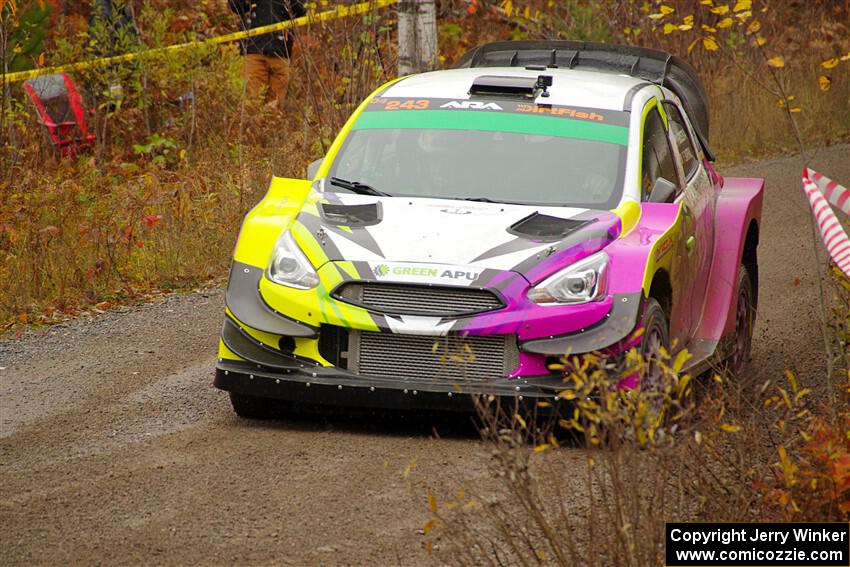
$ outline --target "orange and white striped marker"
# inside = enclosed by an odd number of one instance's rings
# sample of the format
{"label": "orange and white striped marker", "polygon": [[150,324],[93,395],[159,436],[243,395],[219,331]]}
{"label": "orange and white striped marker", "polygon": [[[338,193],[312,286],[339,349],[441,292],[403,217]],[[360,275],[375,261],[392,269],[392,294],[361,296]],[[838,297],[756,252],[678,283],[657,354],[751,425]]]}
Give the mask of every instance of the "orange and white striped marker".
{"label": "orange and white striped marker", "polygon": [[807,196],[814,215],[823,241],[830,256],[835,264],[850,278],[850,238],[830,206],[830,204],[850,217],[850,190],[820,173],[808,168],[803,168],[802,181],[803,189]]}

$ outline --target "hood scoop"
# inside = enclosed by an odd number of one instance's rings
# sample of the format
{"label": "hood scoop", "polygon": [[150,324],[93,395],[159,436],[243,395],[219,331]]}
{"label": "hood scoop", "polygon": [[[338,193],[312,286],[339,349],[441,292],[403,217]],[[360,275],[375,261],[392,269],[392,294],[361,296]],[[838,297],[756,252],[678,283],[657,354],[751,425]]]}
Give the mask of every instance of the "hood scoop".
{"label": "hood scoop", "polygon": [[376,203],[351,205],[325,203],[321,203],[319,207],[323,220],[329,224],[340,226],[355,227],[364,227],[374,225],[380,223],[382,219],[382,209],[380,201]]}
{"label": "hood scoop", "polygon": [[556,217],[535,212],[512,225],[507,229],[509,233],[534,240],[549,241],[556,241],[561,240],[575,231],[596,221],[596,218],[580,220]]}

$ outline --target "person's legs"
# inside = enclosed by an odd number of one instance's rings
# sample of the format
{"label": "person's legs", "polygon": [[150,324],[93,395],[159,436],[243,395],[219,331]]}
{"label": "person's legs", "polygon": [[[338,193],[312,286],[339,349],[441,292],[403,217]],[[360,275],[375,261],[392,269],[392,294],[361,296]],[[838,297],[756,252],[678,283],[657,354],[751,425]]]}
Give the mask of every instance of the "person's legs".
{"label": "person's legs", "polygon": [[247,84],[247,94],[248,100],[252,103],[262,103],[263,89],[269,86],[269,79],[270,69],[267,63],[267,56],[250,53],[245,55],[245,80]]}
{"label": "person's legs", "polygon": [[290,60],[281,56],[277,57],[273,56],[267,58],[270,71],[269,82],[269,91],[268,98],[277,108],[281,108],[283,100],[285,96],[290,76]]}

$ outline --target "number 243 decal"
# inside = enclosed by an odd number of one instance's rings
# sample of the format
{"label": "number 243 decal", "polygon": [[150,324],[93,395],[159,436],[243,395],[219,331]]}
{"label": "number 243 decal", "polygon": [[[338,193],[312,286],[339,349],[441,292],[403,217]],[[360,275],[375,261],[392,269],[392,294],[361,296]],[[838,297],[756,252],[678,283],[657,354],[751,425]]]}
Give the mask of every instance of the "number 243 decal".
{"label": "number 243 decal", "polygon": [[390,100],[385,103],[384,108],[386,110],[399,110],[428,109],[430,105],[430,101],[426,99],[420,99],[418,100],[412,99],[406,100]]}

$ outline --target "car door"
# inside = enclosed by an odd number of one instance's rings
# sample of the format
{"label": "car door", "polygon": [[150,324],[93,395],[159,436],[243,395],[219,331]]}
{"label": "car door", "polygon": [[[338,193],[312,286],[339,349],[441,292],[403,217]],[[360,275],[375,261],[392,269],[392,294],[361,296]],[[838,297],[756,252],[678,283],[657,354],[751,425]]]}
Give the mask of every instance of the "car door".
{"label": "car door", "polygon": [[676,159],[663,115],[664,109],[658,99],[652,99],[645,108],[644,115],[641,162],[641,179],[642,201],[650,201],[653,187],[659,176],[673,183],[677,189],[673,199],[683,206],[683,218],[681,232],[671,251],[673,255],[670,277],[673,291],[672,304],[668,313],[671,343],[686,344],[693,326],[692,313],[688,300],[691,295],[696,273],[693,256],[686,250],[686,243],[693,243],[696,238],[692,197],[685,198],[684,180]]}
{"label": "car door", "polygon": [[674,101],[665,101],[663,105],[668,118],[668,130],[674,152],[674,157],[684,179],[684,189],[680,199],[683,206],[684,222],[692,226],[692,234],[687,236],[686,251],[689,257],[689,265],[694,272],[693,283],[685,298],[689,307],[688,322],[688,338],[694,338],[701,320],[703,307],[706,301],[707,288],[714,247],[714,224],[715,202],[713,186],[707,171],[700,160],[690,127],[681,108]]}

